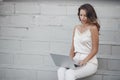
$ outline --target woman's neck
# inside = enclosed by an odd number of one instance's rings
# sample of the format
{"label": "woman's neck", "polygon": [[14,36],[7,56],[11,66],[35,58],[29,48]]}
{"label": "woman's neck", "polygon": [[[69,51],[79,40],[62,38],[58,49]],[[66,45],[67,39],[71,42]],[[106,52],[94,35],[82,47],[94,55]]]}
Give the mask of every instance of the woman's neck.
{"label": "woman's neck", "polygon": [[83,28],[88,27],[89,24],[87,22],[86,24],[82,24],[82,27],[85,27]]}

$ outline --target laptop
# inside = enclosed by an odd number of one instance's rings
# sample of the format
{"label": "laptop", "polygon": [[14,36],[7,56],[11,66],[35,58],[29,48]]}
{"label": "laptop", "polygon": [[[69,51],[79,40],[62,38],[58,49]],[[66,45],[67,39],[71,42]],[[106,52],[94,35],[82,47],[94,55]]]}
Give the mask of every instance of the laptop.
{"label": "laptop", "polygon": [[66,69],[73,68],[74,68],[78,66],[79,65],[75,65],[75,62],[71,59],[70,58],[70,57],[66,55],[54,54],[50,54],[56,66],[63,67],[68,68]]}

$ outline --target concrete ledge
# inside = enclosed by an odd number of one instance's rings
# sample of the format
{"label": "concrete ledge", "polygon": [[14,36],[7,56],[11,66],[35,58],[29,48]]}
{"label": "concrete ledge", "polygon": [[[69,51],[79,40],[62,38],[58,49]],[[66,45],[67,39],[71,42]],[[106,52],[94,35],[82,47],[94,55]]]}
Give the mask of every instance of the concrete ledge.
{"label": "concrete ledge", "polygon": [[[120,79],[119,75],[120,77],[120,71],[110,71],[102,70],[98,70],[97,73],[92,75],[85,78],[79,79],[75,79],[78,80],[105,80],[107,79],[102,77],[111,77],[111,78],[114,77],[112,78],[116,77],[117,78],[112,80],[119,80]],[[111,80],[112,79],[110,79],[110,80]]]}
{"label": "concrete ledge", "polygon": [[120,76],[120,71],[114,71],[102,70],[99,69],[96,74],[97,75],[107,75],[116,76]]}
{"label": "concrete ledge", "polygon": [[89,76],[85,78],[79,79],[75,79],[78,80],[102,80],[102,75],[93,75]]}
{"label": "concrete ledge", "polygon": [[120,76],[116,76],[106,75],[93,75],[85,78],[79,79],[76,80],[120,80]]}
{"label": "concrete ledge", "polygon": [[101,58],[106,59],[120,59],[120,56],[118,55],[97,55],[97,58],[100,58],[103,59]]}
{"label": "concrete ledge", "polygon": [[[24,69],[29,70],[36,70],[49,71],[57,71],[58,67],[54,66],[46,66],[48,67],[44,66],[35,66],[21,65],[14,65],[2,64],[4,65],[0,64],[0,69],[14,69],[23,70],[21,69],[26,70]],[[98,69],[96,73],[94,74],[97,75],[107,75],[116,76],[120,76],[120,71],[118,70],[119,71],[111,70],[104,70]]]}
{"label": "concrete ledge", "polygon": [[[25,66],[11,65],[0,65],[0,69],[5,70],[15,71],[14,70],[17,72],[22,70],[29,71],[34,70],[35,71],[39,71],[39,74],[42,74],[44,76],[43,72],[47,73],[48,72],[49,73],[50,71],[52,76],[50,77],[55,78],[53,77],[57,78],[57,74],[56,76],[57,72],[56,74],[57,67],[53,66],[55,67],[46,67],[42,66],[44,67],[40,66],[42,67],[38,66],[31,66],[33,67],[29,66]],[[82,79],[76,79],[79,80],[119,80],[120,78],[120,71],[115,71],[101,70],[99,69],[95,74]],[[52,73],[53,71],[55,75],[52,75]],[[44,74],[48,76],[50,75],[46,74]]]}

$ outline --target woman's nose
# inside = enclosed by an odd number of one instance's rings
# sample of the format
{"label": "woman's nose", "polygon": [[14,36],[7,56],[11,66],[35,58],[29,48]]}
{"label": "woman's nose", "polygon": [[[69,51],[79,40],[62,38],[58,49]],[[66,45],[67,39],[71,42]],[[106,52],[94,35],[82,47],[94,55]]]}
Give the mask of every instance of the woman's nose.
{"label": "woman's nose", "polygon": [[83,17],[82,15],[81,20],[84,20],[84,16]]}

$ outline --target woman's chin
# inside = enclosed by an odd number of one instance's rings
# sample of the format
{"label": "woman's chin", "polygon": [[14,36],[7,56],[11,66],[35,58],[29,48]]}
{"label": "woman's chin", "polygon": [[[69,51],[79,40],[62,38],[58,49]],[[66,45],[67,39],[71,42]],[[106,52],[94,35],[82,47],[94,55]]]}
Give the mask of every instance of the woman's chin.
{"label": "woman's chin", "polygon": [[86,22],[81,22],[82,24],[86,24]]}

